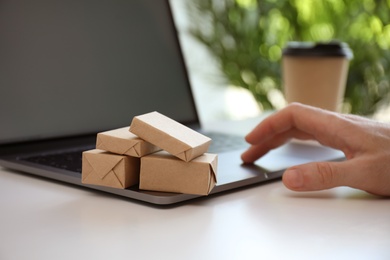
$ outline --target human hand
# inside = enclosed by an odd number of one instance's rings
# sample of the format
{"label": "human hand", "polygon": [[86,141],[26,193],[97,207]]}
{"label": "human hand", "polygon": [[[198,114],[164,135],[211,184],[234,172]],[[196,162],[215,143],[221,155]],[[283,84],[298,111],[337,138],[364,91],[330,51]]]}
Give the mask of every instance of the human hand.
{"label": "human hand", "polygon": [[265,119],[246,136],[246,141],[252,145],[241,157],[244,163],[252,163],[269,151],[287,142],[293,138],[304,140],[316,140],[323,145],[340,150],[345,154],[347,160],[339,162],[314,162],[291,167],[283,173],[283,182],[287,188],[297,191],[310,191],[327,189],[339,186],[347,186],[363,190],[376,195],[390,196],[390,125],[354,115],[336,113],[300,104],[294,103]]}

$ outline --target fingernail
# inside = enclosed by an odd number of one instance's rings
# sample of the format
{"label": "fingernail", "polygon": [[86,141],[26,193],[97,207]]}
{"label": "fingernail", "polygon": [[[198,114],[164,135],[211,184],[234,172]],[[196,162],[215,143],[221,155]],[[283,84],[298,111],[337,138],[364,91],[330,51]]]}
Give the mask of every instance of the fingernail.
{"label": "fingernail", "polygon": [[293,169],[289,170],[287,170],[284,174],[283,178],[287,186],[291,188],[296,189],[303,187],[304,181],[303,174],[297,170]]}

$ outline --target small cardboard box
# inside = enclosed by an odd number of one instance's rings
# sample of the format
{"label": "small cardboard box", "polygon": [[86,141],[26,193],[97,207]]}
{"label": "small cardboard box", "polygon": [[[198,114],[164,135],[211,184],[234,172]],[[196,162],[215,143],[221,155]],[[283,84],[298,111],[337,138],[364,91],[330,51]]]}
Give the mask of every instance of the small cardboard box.
{"label": "small cardboard box", "polygon": [[99,133],[97,135],[96,148],[99,149],[122,155],[127,155],[136,157],[140,157],[157,151],[161,149],[141,139],[129,131],[129,127],[125,127],[117,129]]}
{"label": "small cardboard box", "polygon": [[207,151],[211,142],[211,139],[177,122],[157,112],[153,112],[134,117],[130,126],[130,132],[151,143],[161,148],[175,156],[187,162],[201,155]]}
{"label": "small cardboard box", "polygon": [[208,195],[216,184],[217,180],[216,176],[217,172],[217,155],[206,153],[194,159],[190,162],[185,162],[164,151],[161,151],[141,158],[140,183],[139,189],[158,191],[190,194],[203,195]]}
{"label": "small cardboard box", "polygon": [[128,187],[136,184],[139,182],[140,160],[139,158],[122,155],[113,154],[102,150],[95,149],[83,152],[82,165],[82,183],[98,185],[124,189]]}

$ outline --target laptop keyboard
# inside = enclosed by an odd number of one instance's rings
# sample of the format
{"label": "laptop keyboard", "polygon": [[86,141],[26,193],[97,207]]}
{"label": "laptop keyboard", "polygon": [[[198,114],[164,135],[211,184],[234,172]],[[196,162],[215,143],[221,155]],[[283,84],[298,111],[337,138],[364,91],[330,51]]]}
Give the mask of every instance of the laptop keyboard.
{"label": "laptop keyboard", "polygon": [[205,135],[212,139],[211,145],[210,146],[208,152],[213,153],[218,153],[236,150],[241,149],[248,147],[248,142],[247,144],[243,137],[239,136],[226,134],[218,133],[206,133]]}
{"label": "laptop keyboard", "polygon": [[[82,167],[82,152],[89,149],[93,149],[93,147],[86,149],[74,150],[70,152],[55,153],[49,154],[44,154],[37,156],[35,156],[20,158],[22,160],[43,165],[62,169],[81,173]],[[231,151],[244,148],[248,146],[243,137],[228,135],[229,134],[213,133],[207,133],[206,135],[212,139],[212,141],[208,152],[213,153],[219,153],[227,151]]]}
{"label": "laptop keyboard", "polygon": [[43,165],[62,169],[81,173],[82,163],[82,153],[85,149],[81,150],[69,152],[65,152],[52,154],[46,154],[24,158],[22,158],[22,160]]}

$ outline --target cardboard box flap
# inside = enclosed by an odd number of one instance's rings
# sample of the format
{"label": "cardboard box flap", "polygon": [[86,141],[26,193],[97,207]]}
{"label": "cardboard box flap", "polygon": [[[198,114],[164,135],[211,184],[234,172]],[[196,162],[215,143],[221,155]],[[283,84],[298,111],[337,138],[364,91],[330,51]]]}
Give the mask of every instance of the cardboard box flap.
{"label": "cardboard box flap", "polygon": [[[214,188],[216,183],[217,183],[215,177],[214,173],[213,175],[212,173],[210,176],[208,189],[207,194],[209,194],[213,188]],[[210,170],[213,171],[213,170],[210,166]]]}
{"label": "cardboard box flap", "polygon": [[124,189],[139,182],[139,173],[140,159],[136,157],[115,154],[97,149],[87,151],[83,152],[82,171],[82,183],[86,184],[90,184]]}
{"label": "cardboard box flap", "polygon": [[183,152],[179,152],[178,154],[172,154],[181,159],[187,162],[195,158],[204,153],[205,150],[206,152],[210,143],[209,142],[200,146],[193,148],[187,150]]}
{"label": "cardboard box flap", "polygon": [[143,140],[134,134],[129,131],[129,127],[124,127],[122,128],[116,129],[100,133],[98,133],[97,138],[96,148],[99,149],[109,151],[117,154],[128,155],[138,157],[160,150],[159,148]]}
{"label": "cardboard box flap", "polygon": [[213,159],[210,164],[210,170],[212,171],[213,175],[212,175],[214,180],[214,184],[218,183],[217,178],[217,171],[218,159],[217,155],[213,155]]}
{"label": "cardboard box flap", "polygon": [[139,143],[136,144],[132,147],[127,150],[124,154],[130,154],[131,152],[131,151],[139,157],[141,157],[143,155],[142,150],[141,143],[137,142]]}
{"label": "cardboard box flap", "polygon": [[97,153],[96,151],[96,156],[90,157],[86,156],[84,161],[88,162],[91,167],[92,170],[98,175],[100,179],[104,179],[108,174],[112,172],[116,175],[114,171],[113,171],[116,166],[124,159],[118,156],[112,156],[106,157],[102,159],[104,152],[100,151],[98,151]]}
{"label": "cardboard box flap", "polygon": [[185,161],[189,161],[194,158],[206,152],[211,142],[211,139],[197,132],[192,129],[181,124],[157,112],[153,112],[134,117],[129,129],[132,133],[149,142],[159,147]]}
{"label": "cardboard box flap", "polygon": [[211,174],[214,184],[217,183],[217,173],[218,157],[216,154],[206,153],[205,152],[202,156],[198,157],[193,160],[195,162],[199,162],[208,163],[209,165]]}

